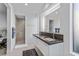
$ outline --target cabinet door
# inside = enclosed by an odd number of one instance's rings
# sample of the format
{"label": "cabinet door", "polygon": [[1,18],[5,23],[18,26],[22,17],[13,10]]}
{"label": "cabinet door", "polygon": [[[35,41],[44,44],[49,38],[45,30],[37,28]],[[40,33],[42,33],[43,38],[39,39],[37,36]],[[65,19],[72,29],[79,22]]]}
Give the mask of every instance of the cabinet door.
{"label": "cabinet door", "polygon": [[49,50],[49,55],[52,56],[60,56],[64,55],[64,48],[63,43],[57,43],[59,44],[50,45]]}
{"label": "cabinet door", "polygon": [[46,56],[48,56],[48,52],[49,50],[48,45],[44,42],[40,40],[39,39],[38,43],[40,51]]}
{"label": "cabinet door", "polygon": [[48,45],[39,39],[37,37],[35,41],[35,46],[39,49],[44,56],[47,55],[48,57]]}

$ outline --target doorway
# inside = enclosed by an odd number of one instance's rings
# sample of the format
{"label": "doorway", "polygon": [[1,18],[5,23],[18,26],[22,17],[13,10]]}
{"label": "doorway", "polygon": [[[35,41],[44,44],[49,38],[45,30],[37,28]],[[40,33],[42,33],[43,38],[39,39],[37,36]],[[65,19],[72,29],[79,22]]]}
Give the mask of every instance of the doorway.
{"label": "doorway", "polygon": [[25,16],[16,16],[16,45],[20,45],[25,44]]}
{"label": "doorway", "polygon": [[49,32],[52,33],[53,33],[53,28],[54,24],[53,26],[53,20],[49,20]]}

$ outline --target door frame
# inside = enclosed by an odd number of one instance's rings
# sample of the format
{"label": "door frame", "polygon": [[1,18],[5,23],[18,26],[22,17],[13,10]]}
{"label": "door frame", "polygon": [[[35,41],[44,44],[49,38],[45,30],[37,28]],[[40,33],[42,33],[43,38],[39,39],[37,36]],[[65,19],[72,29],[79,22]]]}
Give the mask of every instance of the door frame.
{"label": "door frame", "polygon": [[8,55],[8,54],[11,50],[11,5],[8,3],[3,3],[7,8],[7,51],[6,55]]}
{"label": "door frame", "polygon": [[[16,45],[16,37],[15,40],[15,48],[17,48],[26,47],[27,45],[27,38],[26,40],[27,36],[27,32],[26,34],[27,28],[27,20],[26,22],[27,18],[25,15],[21,15],[19,16],[24,16],[25,17],[24,21],[25,19],[25,43],[24,44]],[[15,25],[16,23],[16,18],[15,20]],[[17,13],[16,15],[18,15]]]}

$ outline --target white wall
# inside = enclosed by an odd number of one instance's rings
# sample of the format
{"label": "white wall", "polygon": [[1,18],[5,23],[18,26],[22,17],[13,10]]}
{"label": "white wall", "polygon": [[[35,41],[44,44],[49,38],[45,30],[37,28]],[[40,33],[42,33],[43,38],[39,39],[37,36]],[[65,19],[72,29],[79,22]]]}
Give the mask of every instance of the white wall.
{"label": "white wall", "polygon": [[27,21],[26,19],[27,23],[27,27],[26,25],[27,30],[26,28],[27,40],[26,38],[27,42],[27,45],[33,45],[34,38],[33,34],[35,34],[39,33],[39,17],[37,16],[27,16]]}
{"label": "white wall", "polygon": [[7,26],[7,16],[6,18],[7,14],[5,13],[0,13],[0,29],[5,29]]}
{"label": "white wall", "polygon": [[6,36],[7,32],[6,29],[7,31],[7,9],[5,5],[4,4],[0,4],[0,34],[2,34],[2,36]]}
{"label": "white wall", "polygon": [[69,34],[69,26],[70,14],[70,4],[66,4],[68,3],[64,4],[61,4],[62,8],[61,6],[60,15],[61,22],[60,20],[61,24],[60,22],[61,30],[61,32],[64,36],[64,55],[70,55],[69,49],[70,47],[69,48],[70,43]]}

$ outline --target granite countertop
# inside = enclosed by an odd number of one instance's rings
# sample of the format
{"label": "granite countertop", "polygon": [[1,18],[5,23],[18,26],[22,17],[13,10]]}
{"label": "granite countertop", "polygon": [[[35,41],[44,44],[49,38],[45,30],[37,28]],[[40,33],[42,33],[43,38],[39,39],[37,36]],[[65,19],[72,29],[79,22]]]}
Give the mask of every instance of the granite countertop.
{"label": "granite countertop", "polygon": [[61,43],[64,42],[62,40],[54,39],[53,41],[53,38],[51,38],[52,40],[50,41],[45,40],[43,37],[48,38],[49,38],[49,37],[38,35],[40,34],[34,34],[32,35],[38,38],[44,42],[49,45]]}

